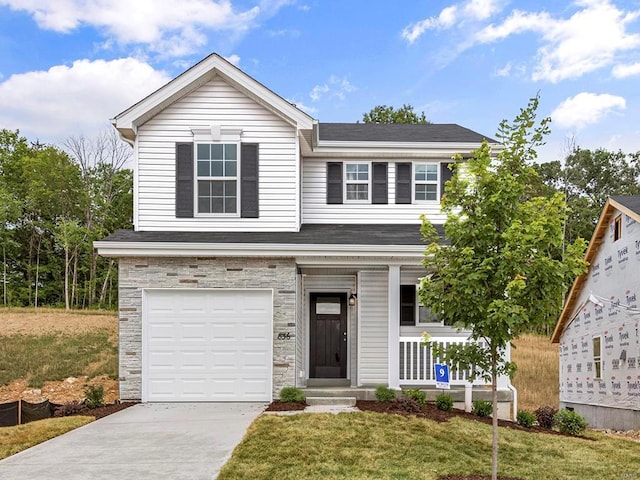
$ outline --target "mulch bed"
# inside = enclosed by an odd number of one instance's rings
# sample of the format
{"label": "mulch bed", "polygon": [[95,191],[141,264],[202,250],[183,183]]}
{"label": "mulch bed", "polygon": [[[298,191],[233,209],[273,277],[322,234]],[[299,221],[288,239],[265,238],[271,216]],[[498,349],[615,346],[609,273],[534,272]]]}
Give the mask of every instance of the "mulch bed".
{"label": "mulch bed", "polygon": [[[481,422],[492,425],[492,417],[480,417],[472,413],[457,409],[453,409],[448,412],[440,410],[433,404],[427,403],[417,412],[403,410],[400,403],[394,401],[386,403],[375,401],[368,401],[358,400],[356,404],[357,408],[363,411],[372,411],[380,413],[387,413],[424,418],[439,422],[445,422],[454,417],[461,417],[465,419]],[[523,427],[514,422],[506,420],[498,419],[498,426],[505,427],[532,433],[543,433],[555,435],[565,435],[557,431],[535,426],[530,428]],[[479,479],[485,477],[476,477]],[[455,476],[450,479],[454,480]]]}
{"label": "mulch bed", "polygon": [[268,407],[264,410],[267,411],[275,412],[282,411],[297,411],[306,409],[307,404],[303,402],[288,402],[274,401],[268,405]]}
{"label": "mulch bed", "polygon": [[96,420],[107,416],[132,406],[139,402],[114,402],[114,403],[91,409],[87,408],[86,407],[70,415],[93,416]]}

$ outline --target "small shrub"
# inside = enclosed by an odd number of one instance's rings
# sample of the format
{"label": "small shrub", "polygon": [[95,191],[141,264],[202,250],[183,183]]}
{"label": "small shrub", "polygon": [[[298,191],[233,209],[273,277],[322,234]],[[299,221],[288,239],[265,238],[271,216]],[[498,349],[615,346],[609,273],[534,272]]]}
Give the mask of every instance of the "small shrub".
{"label": "small shrub", "polygon": [[396,392],[392,389],[384,385],[380,385],[376,388],[375,395],[376,399],[380,402],[387,403],[395,399],[396,397]]}
{"label": "small shrub", "polygon": [[425,405],[426,397],[426,393],[418,389],[407,389],[402,391],[405,398],[414,400],[421,406]]}
{"label": "small shrub", "polygon": [[453,407],[454,402],[452,396],[449,394],[438,394],[435,401],[436,405],[439,410],[447,411],[451,411]]}
{"label": "small shrub", "polygon": [[78,414],[85,412],[87,408],[84,403],[76,400],[66,403],[55,408],[54,413],[54,417],[63,417]]}
{"label": "small shrub", "polygon": [[548,406],[543,406],[534,411],[537,421],[538,425],[543,428],[552,429],[555,423],[555,415],[559,412],[554,407]]}
{"label": "small shrub", "polygon": [[491,415],[493,411],[493,407],[492,402],[483,400],[475,400],[472,407],[472,411],[476,416],[483,417],[487,417]]}
{"label": "small shrub", "polygon": [[104,388],[100,385],[89,385],[85,387],[84,391],[86,399],[84,404],[90,409],[96,408],[104,406]]}
{"label": "small shrub", "polygon": [[391,402],[393,406],[398,410],[400,410],[412,413],[416,413],[421,411],[421,406],[417,400],[410,398],[399,398],[401,399],[396,399]]}
{"label": "small shrub", "polygon": [[533,427],[536,421],[536,415],[532,412],[524,410],[520,410],[522,411],[518,411],[516,418],[518,424],[526,428],[530,428]]}
{"label": "small shrub", "polygon": [[302,391],[298,388],[292,387],[283,387],[280,393],[280,401],[288,403],[290,402],[297,403],[302,403],[306,400],[304,395]]}
{"label": "small shrub", "polygon": [[582,435],[587,427],[587,422],[582,415],[574,411],[566,410],[562,410],[556,414],[554,418],[560,432],[574,436]]}

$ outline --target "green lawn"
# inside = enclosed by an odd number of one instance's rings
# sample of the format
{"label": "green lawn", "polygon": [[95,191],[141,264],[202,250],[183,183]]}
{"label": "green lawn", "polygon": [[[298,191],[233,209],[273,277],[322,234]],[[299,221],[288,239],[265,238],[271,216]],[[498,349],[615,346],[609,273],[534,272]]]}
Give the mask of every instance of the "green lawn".
{"label": "green lawn", "polygon": [[[324,479],[434,479],[443,474],[490,474],[491,452],[491,426],[475,421],[456,419],[443,423],[394,415],[365,412],[338,414],[306,414],[290,416],[263,415],[257,419],[220,473],[219,480],[244,479]],[[529,479],[640,479],[640,443],[622,439],[615,439],[590,431],[585,439],[546,434],[534,434],[506,428],[500,428],[499,475]]]}
{"label": "green lawn", "polygon": [[55,418],[37,421],[13,427],[4,427],[0,428],[0,459],[2,459],[74,429],[93,421],[94,417],[82,416],[73,416],[69,417]]}
{"label": "green lawn", "polygon": [[106,330],[95,332],[81,332],[73,335],[67,334],[26,335],[22,334],[3,336],[0,343],[0,385],[7,384],[16,379],[27,378],[30,386],[39,388],[48,380],[61,380],[70,376],[107,374],[113,378],[117,378],[118,359],[117,349]]}

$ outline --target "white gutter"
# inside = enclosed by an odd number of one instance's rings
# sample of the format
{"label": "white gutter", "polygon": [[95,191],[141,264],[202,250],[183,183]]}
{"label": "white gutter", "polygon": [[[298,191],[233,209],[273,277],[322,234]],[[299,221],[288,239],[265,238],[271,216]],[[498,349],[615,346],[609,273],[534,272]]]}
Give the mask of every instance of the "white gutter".
{"label": "white gutter", "polygon": [[296,256],[317,257],[333,256],[342,257],[383,257],[394,256],[423,257],[425,245],[359,245],[295,244],[231,243],[227,244],[215,243],[159,242],[125,242],[95,241],[94,246],[100,255],[111,257],[144,256],[166,256],[181,257],[204,256],[239,256],[262,257],[269,256],[292,257]]}

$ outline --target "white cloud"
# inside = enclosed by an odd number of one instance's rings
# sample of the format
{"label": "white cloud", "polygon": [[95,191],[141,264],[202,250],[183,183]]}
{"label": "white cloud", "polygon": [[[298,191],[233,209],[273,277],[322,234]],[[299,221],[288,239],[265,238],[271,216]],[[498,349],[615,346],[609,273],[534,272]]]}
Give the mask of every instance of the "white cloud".
{"label": "white cloud", "polygon": [[357,90],[357,88],[351,84],[346,77],[340,77],[335,75],[331,75],[327,83],[314,86],[309,95],[312,101],[316,102],[325,97],[331,97],[343,100],[346,98],[346,94]]}
{"label": "white cloud", "polygon": [[318,113],[318,108],[313,107],[302,102],[296,101],[290,101],[290,103],[291,103],[299,109],[312,116]]}
{"label": "white cloud", "polygon": [[443,9],[438,16],[430,17],[409,25],[403,29],[402,37],[411,44],[413,43],[428,30],[442,30],[451,28],[455,25],[462,25],[470,21],[481,21],[489,18],[501,9],[501,0],[469,0],[465,2],[452,5]]}
{"label": "white cloud", "polygon": [[238,66],[240,62],[240,56],[236,54],[232,54],[232,55],[223,57],[226,59],[226,60],[236,66]]}
{"label": "white cloud", "polygon": [[640,75],[640,62],[630,64],[621,64],[615,65],[612,71],[613,76],[617,78],[627,78],[625,77]]}
{"label": "white cloud", "polygon": [[550,115],[554,125],[567,129],[574,128],[579,129],[591,124],[597,123],[604,117],[610,113],[626,109],[626,101],[624,97],[608,94],[597,94],[586,92],[582,92],[572,97],[570,97],[563,101]]}
{"label": "white cloud", "polygon": [[105,44],[109,44],[109,38],[121,45],[143,44],[148,46],[151,51],[166,56],[179,56],[191,54],[206,43],[205,31],[225,31],[234,34],[241,34],[256,24],[257,17],[274,15],[280,7],[290,4],[288,0],[273,2],[263,1],[257,6],[243,10],[235,9],[230,0],[182,0],[178,3],[172,0],[137,1],[124,0],[0,0],[0,5],[5,5],[14,10],[26,12],[32,16],[40,28],[62,33],[67,33],[85,26],[93,27],[101,31],[108,40]]}
{"label": "white cloud", "polygon": [[133,58],[123,58],[109,61],[99,60],[77,60],[70,66],[62,65],[53,67],[46,71],[36,71],[12,75],[0,84],[0,128],[18,129],[30,139],[59,143],[72,134],[91,135],[104,129],[109,119],[147,95],[168,81],[169,77],[163,72],[155,70],[148,64]]}
{"label": "white cloud", "polygon": [[546,80],[554,83],[566,79],[578,77],[611,64],[615,59],[616,54],[640,47],[640,34],[627,32],[628,25],[639,17],[640,11],[627,12],[620,10],[607,0],[583,0],[574,4],[581,8],[568,19],[555,19],[545,12],[539,13],[529,13],[516,10],[501,24],[487,26],[476,34],[476,42],[487,43],[498,41],[519,33],[532,32],[539,34],[541,44],[536,55],[536,63],[532,75],[533,81]]}

